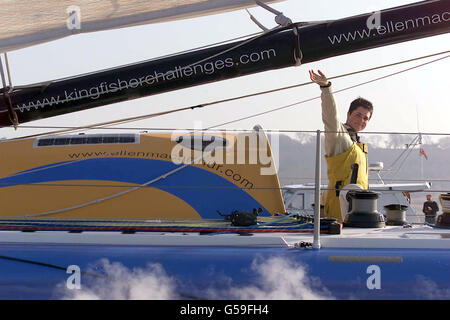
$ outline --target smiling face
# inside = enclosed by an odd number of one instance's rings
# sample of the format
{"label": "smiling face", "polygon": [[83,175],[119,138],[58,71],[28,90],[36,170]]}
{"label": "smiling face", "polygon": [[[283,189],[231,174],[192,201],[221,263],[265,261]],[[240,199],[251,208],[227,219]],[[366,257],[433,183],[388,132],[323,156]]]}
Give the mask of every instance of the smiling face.
{"label": "smiling face", "polygon": [[347,119],[346,124],[350,126],[351,128],[357,132],[364,130],[367,124],[371,117],[371,112],[367,109],[363,107],[357,107],[357,108],[350,113],[349,111],[347,114]]}

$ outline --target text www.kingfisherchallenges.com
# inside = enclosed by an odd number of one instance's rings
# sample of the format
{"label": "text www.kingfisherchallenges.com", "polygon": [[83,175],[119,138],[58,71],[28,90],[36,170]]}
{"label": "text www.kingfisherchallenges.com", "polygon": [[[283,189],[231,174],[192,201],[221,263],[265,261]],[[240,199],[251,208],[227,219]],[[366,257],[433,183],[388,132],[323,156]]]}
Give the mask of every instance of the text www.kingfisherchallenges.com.
{"label": "text www.kingfisherchallenges.com", "polygon": [[65,90],[62,95],[58,95],[32,101],[25,103],[17,104],[16,107],[22,112],[42,108],[46,106],[53,106],[71,101],[89,98],[94,100],[99,98],[102,94],[114,93],[126,89],[154,85],[162,82],[182,79],[204,74],[210,75],[220,70],[234,67],[240,65],[244,65],[266,61],[276,57],[276,49],[267,49],[259,52],[254,52],[242,55],[236,60],[230,57],[208,62],[196,64],[186,67],[178,66],[169,71],[163,72],[154,71],[150,74],[146,74],[139,77],[133,78],[127,80],[118,78],[112,82],[102,82],[95,86],[85,89],[81,89]]}

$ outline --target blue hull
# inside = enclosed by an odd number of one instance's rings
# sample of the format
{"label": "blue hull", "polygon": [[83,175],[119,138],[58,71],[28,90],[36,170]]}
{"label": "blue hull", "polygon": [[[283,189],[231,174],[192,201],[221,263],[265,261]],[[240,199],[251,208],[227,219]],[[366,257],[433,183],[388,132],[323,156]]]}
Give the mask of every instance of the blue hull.
{"label": "blue hull", "polygon": [[[101,245],[41,245],[1,244],[0,249],[0,299],[53,299],[76,298],[125,299],[129,298],[198,299],[450,299],[450,258],[446,250],[430,249],[339,249],[327,248],[316,250],[307,248],[233,247],[131,246]],[[66,270],[71,265],[79,266],[81,273]],[[133,293],[133,285],[140,286],[139,296]],[[112,293],[116,288],[120,293]],[[91,295],[83,296],[87,292]]]}

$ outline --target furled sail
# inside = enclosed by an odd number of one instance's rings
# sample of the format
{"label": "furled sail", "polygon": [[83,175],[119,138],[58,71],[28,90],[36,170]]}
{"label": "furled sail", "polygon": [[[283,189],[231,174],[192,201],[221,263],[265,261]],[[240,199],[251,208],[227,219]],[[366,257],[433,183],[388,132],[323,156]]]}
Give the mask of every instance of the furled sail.
{"label": "furled sail", "polygon": [[[64,37],[74,34],[98,31],[188,18],[257,6],[254,0],[127,0],[84,0],[80,1],[62,0],[54,1],[6,0],[0,0],[0,52],[5,52]],[[262,0],[267,3],[279,2],[285,0]]]}

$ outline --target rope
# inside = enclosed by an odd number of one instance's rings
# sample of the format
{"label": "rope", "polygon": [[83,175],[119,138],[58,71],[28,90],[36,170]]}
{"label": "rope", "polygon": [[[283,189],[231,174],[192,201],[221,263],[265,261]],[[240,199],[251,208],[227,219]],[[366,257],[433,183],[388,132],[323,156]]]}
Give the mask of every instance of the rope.
{"label": "rope", "polygon": [[[48,263],[35,260],[24,259],[10,256],[0,255],[0,259],[17,262],[35,265],[54,269],[61,270],[67,273],[67,267],[65,267],[58,265]],[[80,274],[84,276],[88,276],[102,279],[110,281],[118,281],[113,277],[104,275],[96,273],[80,270]],[[197,297],[192,295],[176,292],[177,295],[184,299],[205,300],[205,298],[201,297]]]}
{"label": "rope", "polygon": [[[80,127],[74,130],[82,130],[86,128],[88,129],[95,126],[95,127],[100,126],[100,127],[105,126],[130,122],[141,120],[157,116],[159,116],[190,109],[194,109],[198,107],[202,107],[202,105],[197,106],[185,107],[173,110],[151,114],[113,121],[98,124],[85,127]],[[247,40],[228,49],[222,51],[216,54],[212,55],[183,67],[180,69],[186,69],[229,52],[263,37],[273,33],[285,30],[287,28],[282,28],[278,26],[272,29],[262,33]],[[28,136],[21,138],[29,138],[41,136],[50,134],[67,133],[66,131],[57,131],[55,132],[47,133]],[[44,82],[46,87],[54,81]],[[40,84],[30,86],[33,87],[39,85]]]}
{"label": "rope", "polygon": [[10,88],[11,91],[13,87],[12,82],[10,69],[9,65],[8,56],[6,52],[4,53],[5,59],[5,64],[7,72],[9,84],[10,84],[10,85],[11,90]]}
{"label": "rope", "polygon": [[[414,138],[408,146],[408,148],[403,151],[393,162],[388,168],[387,171],[392,170],[392,169],[397,162],[405,153],[407,151],[410,149],[410,146],[415,144],[418,138],[418,136],[415,136]],[[398,171],[400,169],[399,167]]]}
{"label": "rope", "polygon": [[413,148],[410,148],[406,150],[409,150],[407,154],[404,158],[402,162],[400,164],[397,170],[394,172],[391,171],[391,172],[388,171],[388,173],[395,173],[393,174],[394,178],[399,172],[405,162],[413,150]]}
{"label": "rope", "polygon": [[[194,159],[189,163],[184,164],[179,167],[161,175],[158,177],[146,182],[145,183],[120,192],[97,199],[80,204],[73,206],[61,209],[34,214],[23,215],[24,218],[37,217],[46,216],[64,212],[84,207],[102,202],[137,190],[143,187],[147,186],[167,177],[185,168],[206,156],[203,154],[201,156]],[[215,149],[211,149],[213,150],[208,151],[206,155],[207,156],[211,154]]]}
{"label": "rope", "polygon": [[[199,190],[203,189],[232,190],[238,189],[241,190],[280,190],[291,189],[288,187],[246,187],[248,188],[242,187],[206,186],[176,185],[170,186],[161,186],[157,188],[162,189],[195,189]],[[19,185],[34,187],[81,187],[110,188],[142,188],[148,185],[142,185],[138,186],[132,185],[105,185],[83,184],[60,184],[40,183],[38,184],[16,184]],[[440,192],[445,193],[450,191],[450,190],[446,189],[413,190],[407,189],[396,189],[394,190],[390,190],[388,191],[403,192]],[[320,187],[322,191],[327,190],[336,190],[333,188]],[[310,188],[304,190],[313,190],[314,186],[305,185]],[[312,180],[315,178],[301,178],[304,179]],[[399,179],[395,179],[395,181],[403,181],[405,180]],[[0,184],[0,185],[5,186],[9,186],[6,184]],[[72,210],[69,208],[63,209],[64,210]],[[449,180],[445,180],[442,182],[448,182]],[[26,217],[31,217],[31,215],[27,215]],[[289,178],[283,177],[284,180]],[[290,178],[293,179],[300,179],[298,178]],[[75,209],[74,206],[70,208]],[[426,180],[429,181],[435,181],[433,180]],[[42,215],[46,215],[46,213]]]}
{"label": "rope", "polygon": [[[253,37],[258,35],[263,36],[262,32],[254,33],[234,38],[214,43],[194,48],[187,50],[181,51],[174,53],[165,55],[142,61],[143,62],[149,62],[158,60],[171,57],[182,54],[189,53],[195,51],[204,49],[215,46],[242,39],[250,37]],[[37,83],[17,86],[14,88],[19,89],[23,89],[32,88],[38,86],[47,86],[51,84],[56,81],[60,81],[73,78],[71,77],[65,77],[59,79]],[[111,68],[108,68],[101,71],[108,71],[117,69],[115,67]],[[136,63],[132,63],[121,66],[124,67],[133,65]],[[83,75],[87,75],[91,73],[86,73]]]}
{"label": "rope", "polygon": [[[121,195],[138,189],[144,186],[146,186],[180,170],[190,164],[187,164],[169,172],[168,173],[141,185],[106,197],[75,206],[67,208],[46,212],[37,214],[29,215],[25,215],[25,217],[36,217],[45,215],[49,215],[66,211],[86,206],[92,204],[101,202]],[[444,57],[415,66],[393,73],[380,77],[358,84],[345,88],[336,91],[335,93],[343,92],[343,91],[386,78],[395,75],[418,68],[443,59],[450,57],[450,55]],[[301,101],[296,103],[274,109],[256,114],[238,119],[233,121],[226,122],[225,124],[227,124],[247,119],[261,115],[266,114],[277,111],[296,105],[310,101],[320,98],[320,96]],[[219,126],[220,125],[216,125],[208,128],[209,129]],[[145,117],[146,116],[141,116],[137,118]],[[400,62],[396,64],[402,63],[406,63],[404,62]],[[372,67],[371,70],[375,70]]]}
{"label": "rope", "polygon": [[[421,64],[405,69],[380,77],[367,81],[351,86],[335,91],[334,90],[334,94],[346,91],[357,87],[377,81],[390,77],[424,66],[444,59],[450,57],[448,54],[447,56],[440,58]],[[311,101],[315,100],[320,99],[320,95],[315,97],[311,98],[280,107],[266,111],[244,117],[234,120],[223,123],[209,127],[209,128],[213,128],[218,126],[225,125],[233,123],[263,115],[289,108],[293,106],[305,103]]]}
{"label": "rope", "polygon": [[[225,220],[206,220],[206,224],[203,220],[191,220],[186,221],[180,220],[151,222],[138,220],[132,221],[111,220],[107,221],[73,220],[21,220],[17,219],[11,220],[0,220],[0,230],[24,230],[43,231],[47,230],[62,231],[107,231],[140,232],[159,232],[163,231],[174,232],[240,232],[244,231],[263,232],[311,232],[312,223],[304,220],[290,219],[291,221],[283,223],[279,223],[294,216],[299,216],[299,212],[294,212],[286,215],[281,218],[265,222],[257,222],[257,224],[249,226],[236,226],[230,225],[230,222]],[[323,225],[323,229],[327,229],[328,225]]]}
{"label": "rope", "polygon": [[245,9],[249,15],[251,20],[261,29],[264,31],[268,31],[268,28],[267,28],[262,24],[250,13],[248,9]]}
{"label": "rope", "polygon": [[[360,70],[348,73],[335,76],[328,78],[330,80],[337,79],[349,76],[372,71],[389,67],[406,63],[428,58],[431,57],[444,54],[450,52],[450,50],[437,53],[419,57],[401,61],[394,63],[379,66]],[[232,101],[270,93],[291,89],[308,85],[315,83],[311,81],[299,84],[293,85],[280,88],[263,91],[256,93],[220,100],[214,102],[202,104],[202,106],[206,106],[214,104],[223,103]],[[315,130],[311,132],[316,132]]]}
{"label": "rope", "polygon": [[147,62],[158,60],[175,56],[200,50],[224,44],[234,41],[236,41],[247,38],[252,37],[259,35],[263,32],[257,32],[255,33],[249,34],[247,35],[234,38],[218,42],[202,46],[170,54],[157,57],[146,61]]}
{"label": "rope", "polygon": [[10,73],[9,65],[6,52],[5,54],[4,52],[5,58],[5,62],[8,76],[9,84],[9,89],[7,90],[8,86],[7,86],[4,72],[3,68],[3,64],[1,58],[0,59],[0,73],[2,81],[3,87],[3,97],[7,105],[7,110],[4,111],[9,113],[8,114],[10,120],[13,125],[14,129],[16,130],[18,126],[18,118],[16,113],[13,108],[11,99],[10,94],[12,90],[12,83]]}
{"label": "rope", "polygon": [[[129,118],[122,119],[108,122],[79,127],[60,127],[63,128],[70,128],[69,131],[63,130],[55,131],[32,135],[12,139],[10,140],[29,138],[43,136],[53,134],[58,134],[70,132],[78,130],[106,129],[103,127],[117,124],[121,124],[159,116],[186,110],[218,104],[265,94],[273,93],[279,91],[286,90],[311,84],[314,83],[311,81],[299,84],[276,89],[268,90],[242,96],[220,100],[195,106],[179,108],[164,112],[155,113]],[[335,76],[328,78],[331,80],[376,70],[406,63],[448,53],[450,52],[450,50],[396,62],[371,68],[365,69]],[[450,55],[437,59],[381,77],[349,87],[334,92],[337,93],[379,80],[429,64],[449,57]],[[229,124],[273,112],[318,99],[320,96],[305,100],[263,112],[252,115],[242,118],[224,123],[225,124]],[[55,128],[48,126],[24,126],[20,125],[21,128]],[[220,125],[216,125],[209,128],[214,128]],[[298,132],[290,130],[287,132]],[[310,131],[301,131],[305,133]],[[114,129],[122,129],[120,128],[111,128]],[[145,130],[147,128],[141,128]]]}
{"label": "rope", "polygon": [[244,41],[228,49],[222,51],[218,53],[207,57],[199,61],[197,61],[181,68],[182,69],[186,69],[193,66],[197,64],[199,64],[214,58],[236,49],[247,44],[252,42],[260,38],[264,37],[268,35],[276,32],[285,30],[287,28],[281,28],[278,26],[266,31],[261,33],[261,34]]}
{"label": "rope", "polygon": [[[398,183],[403,182],[422,182],[425,180],[424,179],[419,178],[415,179],[411,178],[410,179],[400,178],[387,178],[382,180],[387,181],[394,181]],[[305,177],[285,176],[279,176],[280,179],[304,180],[314,180],[314,177]],[[450,179],[444,179],[438,178],[434,179],[430,178],[425,181],[429,182],[450,182]],[[377,181],[380,179],[378,178],[369,178],[369,181]],[[320,180],[324,181],[327,181],[327,178],[323,178]]]}
{"label": "rope", "polygon": [[[245,45],[270,34],[282,31],[289,28],[284,28],[277,26],[272,29],[267,31],[268,32],[259,33],[255,36],[236,45],[230,48],[217,53],[183,67],[180,70],[186,69],[214,58],[221,55]],[[42,90],[56,81],[62,81],[66,79],[72,79],[72,77],[68,77],[60,79],[45,82],[17,87],[15,89],[20,89],[38,87],[45,87]],[[18,119],[13,119],[15,129],[18,124]],[[144,62],[149,62],[155,60],[162,59],[160,58],[150,59]],[[114,70],[117,68],[110,68],[102,71],[109,71]],[[97,94],[93,94],[85,96],[85,98],[92,97]],[[15,112],[12,108],[12,103],[11,106],[11,110],[15,116]],[[231,41],[228,40],[224,42]],[[133,63],[129,65],[134,65]],[[126,65],[121,67],[126,67]],[[88,75],[92,73],[87,73]],[[0,112],[5,112],[4,110]],[[17,124],[14,122],[16,120]],[[17,118],[17,116],[14,117]]]}
{"label": "rope", "polygon": [[[88,128],[91,130],[101,129],[104,130],[124,130],[131,131],[129,130],[144,131],[169,131],[169,132],[177,130],[178,131],[198,131],[201,129],[189,128],[163,128],[141,127],[124,127],[120,128],[112,127],[113,128],[105,127],[100,128],[92,127],[80,127],[58,126],[27,126],[25,125],[20,128],[35,129],[43,128],[48,129],[68,129],[73,130],[83,128]],[[363,135],[367,134],[382,135],[418,135],[419,132],[396,132],[372,131],[366,131],[362,132],[358,132],[358,134]],[[309,130],[277,129],[263,129],[268,133],[311,133],[316,134],[318,130]],[[214,132],[250,132],[255,131],[252,129],[243,129],[221,128],[214,128]],[[428,132],[420,132],[423,136],[449,136],[450,133]],[[23,139],[27,137],[19,137],[17,138],[5,139],[1,141],[9,141]],[[335,133],[339,131],[325,130],[321,130],[320,133]],[[200,130],[203,132],[207,132],[213,130],[205,128]]]}
{"label": "rope", "polygon": [[[64,267],[56,265],[38,261],[19,258],[9,256],[1,255],[0,254],[0,259],[2,259],[17,262],[26,263],[41,266],[60,270],[67,271],[67,267]],[[80,271],[80,274],[84,275],[99,278],[110,279],[112,278],[102,275],[84,271]]]}
{"label": "rope", "polygon": [[[295,213],[291,213],[287,215],[273,221],[271,221],[263,223],[258,224],[259,227],[268,226],[279,222],[282,221],[286,220],[294,216],[298,215],[298,213],[296,211]],[[302,224],[299,225],[307,225],[308,223],[306,222]]]}
{"label": "rope", "polygon": [[[0,56],[0,74],[4,90],[5,88],[5,91],[8,86],[7,85],[6,80],[3,68],[3,64]],[[6,94],[6,91],[5,92]]]}
{"label": "rope", "polygon": [[[190,109],[193,109],[197,107],[186,107],[178,109],[166,111],[143,116],[139,116],[118,120],[94,124],[89,126],[79,127],[59,127],[65,129],[49,132],[24,136],[18,138],[8,139],[11,140],[18,140],[39,137],[58,134],[64,134],[87,130],[92,129],[105,129],[104,127],[111,125],[115,125],[130,122],[146,119],[150,118],[169,114]],[[27,128],[27,126],[19,126],[22,128]],[[39,126],[35,126],[35,128],[43,128]],[[114,129],[113,127],[109,129]]]}

